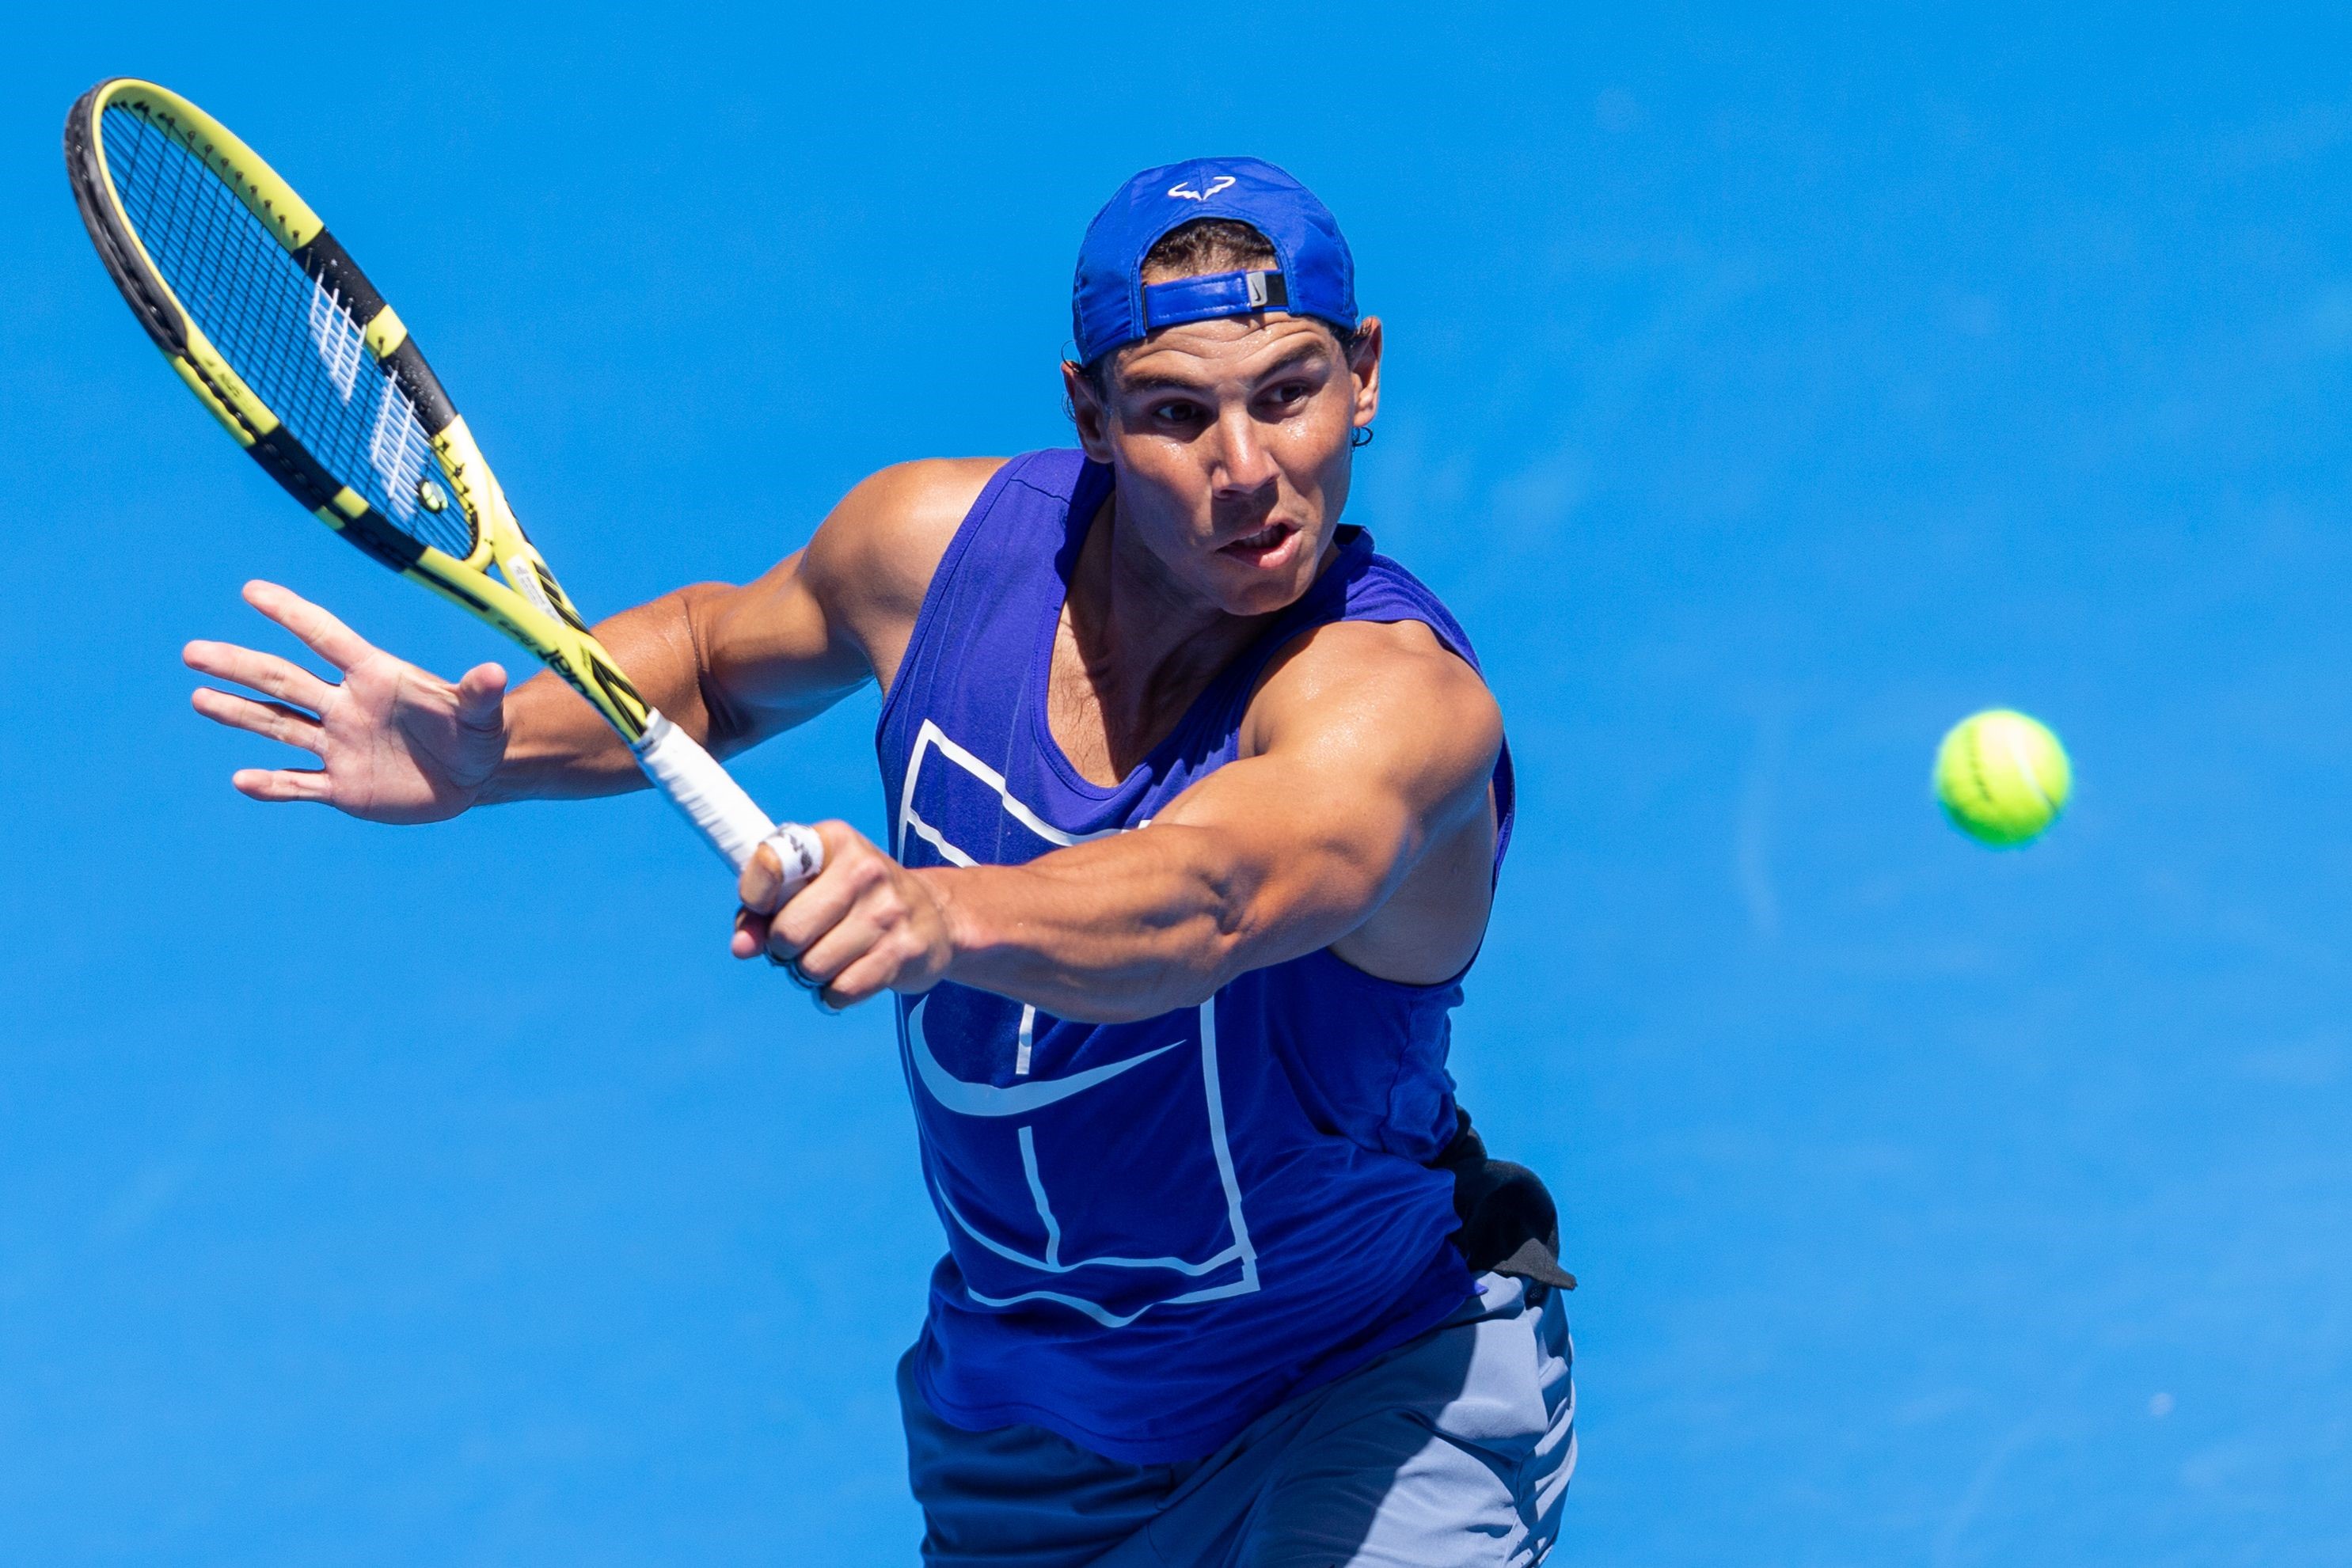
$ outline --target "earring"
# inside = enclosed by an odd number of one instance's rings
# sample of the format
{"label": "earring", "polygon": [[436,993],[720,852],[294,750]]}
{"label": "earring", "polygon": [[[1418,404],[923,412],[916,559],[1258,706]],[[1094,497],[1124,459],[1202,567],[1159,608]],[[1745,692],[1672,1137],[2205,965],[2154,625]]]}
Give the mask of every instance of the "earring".
{"label": "earring", "polygon": [[1370,444],[1375,436],[1372,426],[1368,425],[1357,428],[1351,433],[1350,444],[1351,448],[1361,448]]}

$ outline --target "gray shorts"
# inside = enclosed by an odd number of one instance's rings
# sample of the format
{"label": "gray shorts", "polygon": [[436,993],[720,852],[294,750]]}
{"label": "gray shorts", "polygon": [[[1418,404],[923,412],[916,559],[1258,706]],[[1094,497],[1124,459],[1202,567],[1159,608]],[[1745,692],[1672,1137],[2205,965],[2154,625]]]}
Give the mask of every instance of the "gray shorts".
{"label": "gray shorts", "polygon": [[1540,1563],[1549,1554],[1576,1455],[1570,1338],[1561,1295],[1504,1275],[1481,1276],[1479,1294],[1444,1324],[1354,1373],[1269,1411],[1207,1458],[1173,1465],[1132,1465],[1102,1458],[1044,1429],[1025,1424],[969,1433],[934,1416],[914,1387],[909,1353],[898,1375],[913,1490],[926,1515],[923,1563],[939,1568],[1503,1568]]}

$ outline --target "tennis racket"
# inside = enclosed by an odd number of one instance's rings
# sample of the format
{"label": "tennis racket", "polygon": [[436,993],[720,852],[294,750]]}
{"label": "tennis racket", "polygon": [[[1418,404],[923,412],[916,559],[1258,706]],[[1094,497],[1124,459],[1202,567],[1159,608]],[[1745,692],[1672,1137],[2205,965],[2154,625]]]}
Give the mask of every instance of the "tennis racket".
{"label": "tennis racket", "polygon": [[582,695],[630,746],[643,770],[738,872],[762,842],[772,844],[790,883],[816,874],[824,849],[812,829],[772,822],[700,745],[645,702],[588,627],[517,521],[478,444],[400,319],[304,200],[239,138],[187,99],[148,81],[112,78],[75,102],[65,128],[65,155],[77,204],[101,260],[132,311],[174,371],[234,439],[306,509],[377,561],[456,602],[527,648]]}

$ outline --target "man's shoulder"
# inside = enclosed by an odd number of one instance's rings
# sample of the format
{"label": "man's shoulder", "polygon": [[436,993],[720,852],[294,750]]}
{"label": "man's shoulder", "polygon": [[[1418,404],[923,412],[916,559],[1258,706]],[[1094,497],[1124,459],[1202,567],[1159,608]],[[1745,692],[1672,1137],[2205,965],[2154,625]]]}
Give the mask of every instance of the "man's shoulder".
{"label": "man's shoulder", "polygon": [[1349,619],[1328,621],[1300,634],[1270,663],[1253,698],[1245,721],[1244,751],[1263,751],[1286,734],[1296,739],[1364,738],[1368,733],[1412,748],[1460,749],[1467,758],[1492,754],[1501,738],[1499,708],[1479,673],[1425,621],[1409,618],[1393,620]]}
{"label": "man's shoulder", "polygon": [[855,502],[936,526],[942,522],[950,531],[1007,459],[1000,457],[941,458],[919,459],[888,465],[869,476],[851,491],[844,505]]}
{"label": "man's shoulder", "polygon": [[910,616],[917,612],[929,583],[965,516],[1005,460],[1001,458],[935,458],[899,463],[875,472],[849,491],[811,538],[804,567],[814,585],[829,597],[854,599],[867,608]]}
{"label": "man's shoulder", "polygon": [[894,465],[875,472],[852,488],[824,522],[811,545],[856,557],[928,555],[933,564],[1005,458],[923,458]]}

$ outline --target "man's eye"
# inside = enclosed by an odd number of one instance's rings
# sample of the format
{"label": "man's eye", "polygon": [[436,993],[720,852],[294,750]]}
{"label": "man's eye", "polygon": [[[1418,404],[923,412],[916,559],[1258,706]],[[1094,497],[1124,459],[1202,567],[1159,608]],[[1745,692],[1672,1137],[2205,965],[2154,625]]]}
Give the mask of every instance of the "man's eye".
{"label": "man's eye", "polygon": [[1279,385],[1271,392],[1271,399],[1279,408],[1291,408],[1304,402],[1311,395],[1311,390],[1303,382]]}
{"label": "man's eye", "polygon": [[1178,401],[1160,405],[1155,411],[1155,418],[1163,423],[1188,424],[1198,423],[1202,413],[1201,405],[1188,401]]}

